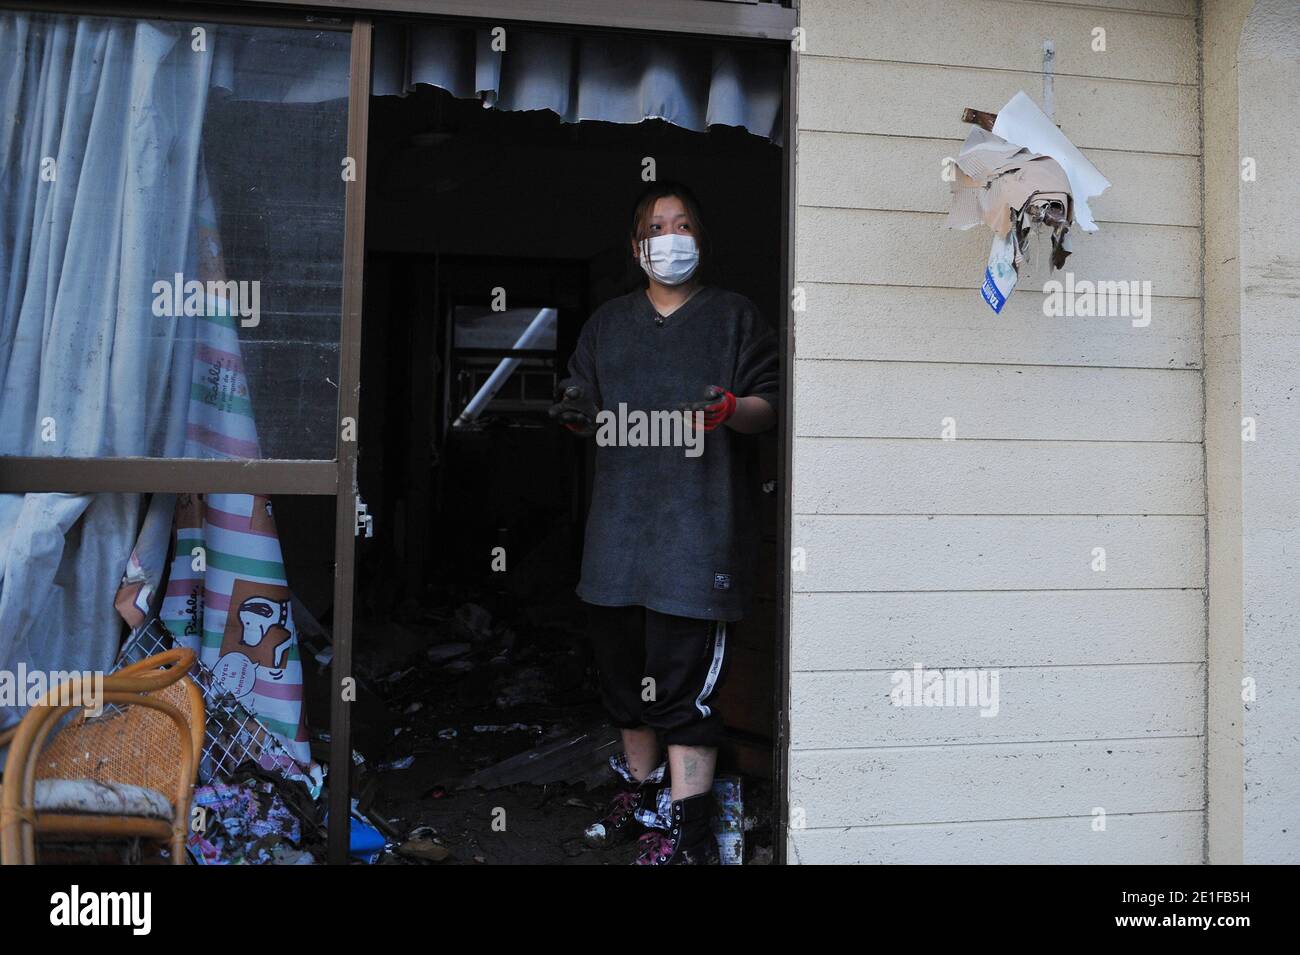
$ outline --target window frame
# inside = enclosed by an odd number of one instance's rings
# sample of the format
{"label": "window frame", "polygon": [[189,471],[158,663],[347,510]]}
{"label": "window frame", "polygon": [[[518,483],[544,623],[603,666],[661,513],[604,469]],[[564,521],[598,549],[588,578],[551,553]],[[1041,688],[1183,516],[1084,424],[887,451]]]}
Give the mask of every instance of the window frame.
{"label": "window frame", "polygon": [[[192,492],[335,496],[334,651],[331,667],[331,766],[350,767],[350,714],[341,690],[352,673],[352,620],[357,508],[357,440],[343,440],[342,420],[358,421],[367,144],[371,72],[372,24],[369,18],[354,16],[324,18],[307,14],[289,15],[279,11],[199,6],[120,5],[108,9],[75,3],[36,3],[2,0],[4,9],[64,15],[235,23],[257,27],[279,27],[346,32],[351,36],[346,154],[355,159],[356,177],[345,184],[339,358],[339,389],[334,458],[315,460],[275,459],[223,460],[188,458],[0,456],[0,493]],[[343,864],[348,859],[350,792],[346,785],[330,787],[329,862]]]}

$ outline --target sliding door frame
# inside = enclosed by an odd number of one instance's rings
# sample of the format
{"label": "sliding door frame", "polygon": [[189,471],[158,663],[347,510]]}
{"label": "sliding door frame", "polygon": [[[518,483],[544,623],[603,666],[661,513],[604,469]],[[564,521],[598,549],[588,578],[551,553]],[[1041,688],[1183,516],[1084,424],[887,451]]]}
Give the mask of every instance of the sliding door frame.
{"label": "sliding door frame", "polygon": [[[782,495],[780,544],[782,557],[778,562],[778,627],[773,659],[776,693],[772,730],[773,814],[774,863],[786,864],[789,824],[789,765],[790,654],[793,445],[793,372],[795,352],[795,317],[791,307],[795,285],[794,253],[797,87],[797,60],[793,41],[798,19],[797,5],[788,8],[769,3],[747,3],[742,0],[639,0],[638,4],[613,6],[609,0],[330,0],[326,5],[368,10],[405,18],[408,22],[459,17],[478,24],[495,19],[531,24],[564,25],[580,28],[606,28],[621,32],[679,33],[736,39],[780,41],[785,49],[782,94],[783,155],[781,178],[781,314],[776,318],[781,341],[777,487]],[[257,5],[281,0],[244,0]]]}
{"label": "sliding door frame", "polygon": [[[335,495],[340,485],[341,462],[337,457],[344,449],[340,440],[335,459],[272,459],[220,460],[189,458],[12,456],[0,457],[0,493],[50,492],[235,493]],[[307,15],[229,5],[134,3],[92,5],[74,0],[47,0],[44,4],[25,0],[0,0],[0,9],[62,15],[80,15],[119,19],[174,20],[352,32],[355,57],[355,25],[364,22],[368,34],[363,78],[366,85],[365,107],[369,96],[369,22],[337,17],[325,20]],[[348,273],[349,250],[345,244],[343,271],[343,309],[340,338],[347,340],[346,306],[351,280],[360,281],[360,266],[354,276]],[[346,209],[355,192],[364,192],[365,180],[359,173],[356,181],[346,184],[344,237],[348,241]],[[357,106],[352,88],[358,79],[357,63],[350,64],[349,113]],[[350,125],[348,154],[357,155]],[[341,394],[349,383],[340,379]],[[365,130],[359,145],[365,146]]]}
{"label": "sliding door frame", "polygon": [[774,650],[775,684],[777,695],[773,744],[773,834],[774,864],[783,865],[787,862],[789,811],[788,787],[789,773],[790,651],[792,585],[793,523],[794,366],[796,338],[795,314],[792,308],[795,280],[794,244],[796,161],[797,73],[798,60],[791,38],[787,35],[782,109],[783,143],[781,190],[781,247],[782,263],[781,284],[782,300],[779,327],[782,345],[780,360],[780,394],[777,486],[781,494],[781,558],[778,564],[779,622]]}
{"label": "sliding door frame", "polygon": [[0,0],[0,8],[63,15],[211,22],[349,32],[352,40],[349,73],[347,155],[355,160],[355,178],[345,182],[338,402],[335,456],[333,460],[144,458],[87,458],[32,456],[0,457],[0,493],[62,492],[67,493],[131,492],[136,493],[228,493],[335,496],[333,656],[331,664],[330,766],[328,846],[330,863],[346,864],[350,831],[350,717],[343,690],[352,677],[352,615],[355,563],[357,440],[343,440],[343,418],[358,422],[367,143],[371,71],[372,23],[365,17],[322,18],[265,8],[179,4],[89,5],[75,2],[34,4],[23,0]]}
{"label": "sliding door frame", "polygon": [[[328,860],[332,864],[347,864],[350,835],[351,713],[344,686],[355,700],[355,683],[352,673],[352,633],[358,506],[360,501],[357,474],[358,441],[342,441],[343,428],[339,428],[335,531],[335,577],[332,656],[330,668],[330,764],[332,784],[329,788]],[[348,417],[359,427],[360,368],[365,240],[365,202],[373,25],[369,19],[357,18],[353,23],[349,87],[348,154],[355,162],[356,180],[349,182],[345,200],[343,316],[340,350],[339,424]]]}

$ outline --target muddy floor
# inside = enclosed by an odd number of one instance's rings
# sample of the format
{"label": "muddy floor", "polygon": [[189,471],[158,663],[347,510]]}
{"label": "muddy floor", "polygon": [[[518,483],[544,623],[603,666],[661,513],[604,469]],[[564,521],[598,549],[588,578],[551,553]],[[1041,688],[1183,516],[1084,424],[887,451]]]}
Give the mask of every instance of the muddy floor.
{"label": "muddy floor", "polygon": [[[616,733],[606,724],[576,601],[525,609],[492,595],[459,593],[401,608],[386,619],[360,620],[355,632],[355,667],[360,683],[353,717],[354,795],[387,837],[390,848],[377,859],[378,864],[626,864],[636,856],[635,841],[610,848],[589,848],[582,839],[583,829],[602,816],[616,787],[606,759],[618,750]],[[746,779],[746,863],[771,860],[766,813],[770,788]]]}

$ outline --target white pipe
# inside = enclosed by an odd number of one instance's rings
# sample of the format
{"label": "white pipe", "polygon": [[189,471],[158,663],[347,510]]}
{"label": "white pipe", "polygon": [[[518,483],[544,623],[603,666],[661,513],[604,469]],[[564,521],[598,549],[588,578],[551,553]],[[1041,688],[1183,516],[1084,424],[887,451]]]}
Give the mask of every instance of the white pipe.
{"label": "white pipe", "polygon": [[[507,357],[502,359],[492,373],[453,423],[454,428],[463,427],[475,421],[485,407],[494,397],[522,360],[515,357]],[[542,308],[511,348],[518,350],[530,348],[558,318],[555,308]]]}

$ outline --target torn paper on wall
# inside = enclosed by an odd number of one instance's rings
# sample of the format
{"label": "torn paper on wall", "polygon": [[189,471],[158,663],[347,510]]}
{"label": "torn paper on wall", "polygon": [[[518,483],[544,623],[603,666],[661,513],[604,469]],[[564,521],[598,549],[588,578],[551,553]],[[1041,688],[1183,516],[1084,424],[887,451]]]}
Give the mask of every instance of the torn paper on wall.
{"label": "torn paper on wall", "polygon": [[1018,276],[1015,264],[1015,244],[1009,232],[1002,236],[995,236],[990,253],[981,292],[982,296],[996,314],[1000,312],[1015,286]]}
{"label": "torn paper on wall", "polygon": [[958,154],[947,227],[964,230],[983,222],[995,235],[980,293],[996,313],[1001,311],[1023,266],[1030,237],[1045,232],[1051,237],[1051,266],[1059,270],[1072,250],[1068,231],[1075,222],[1091,232],[1097,228],[1085,201],[1110,185],[1022,91],[1000,111],[991,131],[974,126]]}
{"label": "torn paper on wall", "polygon": [[1052,157],[1064,170],[1069,180],[1075,207],[1075,216],[1081,229],[1091,232],[1098,230],[1086,200],[1103,193],[1111,183],[1090,163],[1039,108],[1028,95],[1021,90],[999,111],[992,134],[1039,154]]}

